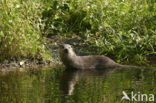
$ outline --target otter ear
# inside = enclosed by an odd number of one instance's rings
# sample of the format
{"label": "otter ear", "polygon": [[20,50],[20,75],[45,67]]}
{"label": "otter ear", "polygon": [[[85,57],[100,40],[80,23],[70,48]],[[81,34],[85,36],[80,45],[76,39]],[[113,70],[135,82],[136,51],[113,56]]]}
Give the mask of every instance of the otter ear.
{"label": "otter ear", "polygon": [[72,44],[71,46],[70,44],[70,48],[73,48]]}

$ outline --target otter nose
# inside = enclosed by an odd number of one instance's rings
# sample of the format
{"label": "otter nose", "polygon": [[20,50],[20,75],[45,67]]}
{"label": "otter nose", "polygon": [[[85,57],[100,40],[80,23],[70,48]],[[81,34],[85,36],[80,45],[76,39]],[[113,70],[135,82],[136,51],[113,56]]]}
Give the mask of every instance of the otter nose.
{"label": "otter nose", "polygon": [[68,53],[68,49],[66,48],[64,48],[64,52],[67,53]]}

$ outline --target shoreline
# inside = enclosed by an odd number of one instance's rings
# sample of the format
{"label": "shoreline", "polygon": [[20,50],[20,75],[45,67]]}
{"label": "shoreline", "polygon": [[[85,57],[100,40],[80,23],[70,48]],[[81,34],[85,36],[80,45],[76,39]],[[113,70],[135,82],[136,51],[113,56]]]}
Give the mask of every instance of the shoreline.
{"label": "shoreline", "polygon": [[16,62],[4,63],[0,63],[0,72],[14,71],[18,70],[27,69],[35,68],[38,69],[36,68],[47,67],[54,66],[59,64],[61,63],[51,62],[48,61],[47,63],[46,61],[42,62],[34,62],[36,61],[30,62],[31,61],[26,62],[20,61],[22,62]]}

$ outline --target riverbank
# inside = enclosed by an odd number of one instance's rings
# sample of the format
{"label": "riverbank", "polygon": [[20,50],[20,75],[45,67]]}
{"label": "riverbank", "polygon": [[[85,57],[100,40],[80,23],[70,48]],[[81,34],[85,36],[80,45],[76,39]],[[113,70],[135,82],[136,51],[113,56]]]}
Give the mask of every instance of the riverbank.
{"label": "riverbank", "polygon": [[49,62],[43,61],[45,62],[33,61],[23,60],[21,61],[12,61],[8,63],[0,63],[0,72],[9,71],[15,70],[16,68],[16,70],[26,68],[33,68],[46,67],[53,66],[57,64],[53,62]]}
{"label": "riverbank", "polygon": [[0,60],[1,68],[8,68],[15,67],[20,68],[21,66],[25,67],[29,66],[32,67],[38,65],[48,65],[60,63],[58,52],[58,48],[60,44],[67,43],[72,44],[78,55],[106,55],[114,60],[119,63],[128,64],[134,64],[142,65],[149,64],[150,59],[148,58],[156,54],[156,32],[155,28],[156,28],[155,7],[155,3],[148,1],[143,2],[138,0],[134,1],[128,0],[125,1],[117,0],[102,1],[94,0],[89,1],[87,0],[81,0],[77,1],[73,0],[69,1],[64,0],[60,1],[54,0],[36,0],[38,1],[30,0],[18,1],[12,0],[0,2],[0,29]]}
{"label": "riverbank", "polygon": [[[83,39],[78,36],[66,37],[60,35],[56,35],[51,37],[50,37],[46,39],[46,49],[47,47],[49,52],[50,50],[51,54],[51,58],[53,58],[53,59],[45,61],[41,60],[33,60],[25,59],[18,61],[7,61],[7,60],[2,63],[0,63],[0,71],[10,71],[12,69],[20,70],[22,68],[33,68],[48,67],[57,65],[61,65],[62,63],[59,56],[59,45],[64,43],[71,44],[73,47],[75,52],[79,55],[97,55],[98,49],[95,45],[95,47],[91,45],[89,41]],[[141,66],[143,65],[145,66],[156,67],[156,55],[150,55],[150,56],[146,58],[148,58],[148,62],[140,64],[133,62],[122,62],[122,64],[128,64]],[[118,59],[113,56],[109,56],[108,54],[108,58],[109,57],[115,61],[118,61],[116,60]]]}

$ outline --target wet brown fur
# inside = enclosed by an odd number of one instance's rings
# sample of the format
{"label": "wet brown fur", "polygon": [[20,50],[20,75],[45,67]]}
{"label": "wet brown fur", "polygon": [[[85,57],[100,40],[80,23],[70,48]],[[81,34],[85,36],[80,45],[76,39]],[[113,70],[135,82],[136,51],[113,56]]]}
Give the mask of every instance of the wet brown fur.
{"label": "wet brown fur", "polygon": [[[108,57],[104,56],[77,56],[72,47],[70,46],[72,45],[66,44],[65,44],[61,46],[60,51],[60,56],[63,63],[67,68],[74,69],[97,69],[95,70],[99,69],[97,70],[112,68],[128,68],[143,69],[142,67],[133,66],[127,65],[122,65],[117,63]],[[146,69],[145,67],[144,69]]]}

